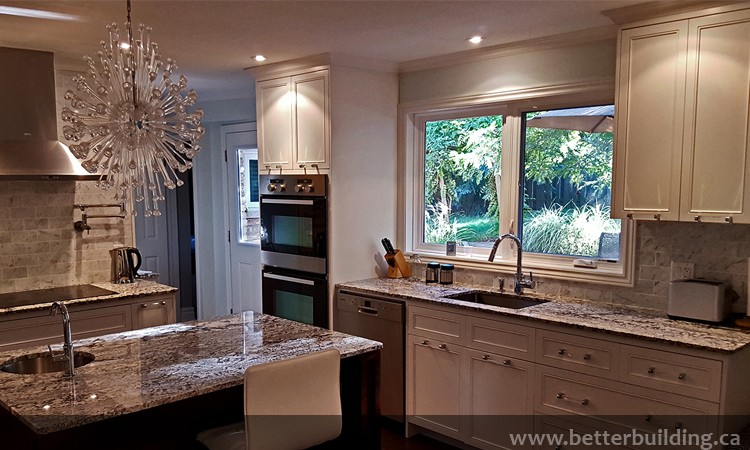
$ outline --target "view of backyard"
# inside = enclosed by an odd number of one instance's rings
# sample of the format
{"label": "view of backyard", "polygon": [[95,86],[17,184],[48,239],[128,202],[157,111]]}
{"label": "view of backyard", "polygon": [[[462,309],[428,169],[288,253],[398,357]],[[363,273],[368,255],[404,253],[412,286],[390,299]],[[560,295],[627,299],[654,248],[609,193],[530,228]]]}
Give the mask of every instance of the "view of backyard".
{"label": "view of backyard", "polygon": [[[617,259],[619,255],[620,220],[609,219],[613,132],[590,132],[577,129],[564,129],[567,122],[555,117],[549,129],[533,123],[548,124],[538,119],[561,115],[570,120],[571,114],[592,114],[603,107],[528,113],[525,121],[529,124],[523,129],[525,146],[522,153],[524,179],[521,200],[524,208],[519,214],[519,234],[526,252],[583,256]],[[486,116],[472,118],[427,122],[426,127],[425,178],[425,243],[443,244],[451,239],[464,246],[489,247],[499,235],[498,190],[500,185],[502,140],[502,116]],[[598,115],[585,118],[598,120]],[[596,128],[602,122],[594,122]]]}

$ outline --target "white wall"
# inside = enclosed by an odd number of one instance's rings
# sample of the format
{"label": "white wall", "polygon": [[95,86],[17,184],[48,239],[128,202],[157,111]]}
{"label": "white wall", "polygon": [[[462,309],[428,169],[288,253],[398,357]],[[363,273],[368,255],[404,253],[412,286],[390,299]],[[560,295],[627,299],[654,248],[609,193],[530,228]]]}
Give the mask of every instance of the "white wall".
{"label": "white wall", "polygon": [[224,153],[221,147],[221,125],[234,123],[255,121],[254,81],[249,91],[253,95],[247,98],[198,102],[197,106],[203,108],[205,116],[202,123],[206,128],[206,133],[201,142],[204,150],[194,158],[193,176],[194,180],[195,224],[197,265],[199,318],[207,318],[226,314],[228,310],[227,285],[228,255],[226,251],[226,236],[227,230],[225,205],[226,187]]}
{"label": "white wall", "polygon": [[385,236],[395,242],[396,226],[396,192],[398,75],[391,73],[332,65],[331,70],[331,137],[332,141],[329,243],[329,270],[331,284],[385,275],[386,268],[380,241]]}
{"label": "white wall", "polygon": [[405,103],[481,95],[544,86],[554,86],[562,84],[614,79],[616,63],[616,39],[606,39],[599,41],[549,49],[512,54],[495,58],[437,68],[404,73],[400,74],[400,102]]}

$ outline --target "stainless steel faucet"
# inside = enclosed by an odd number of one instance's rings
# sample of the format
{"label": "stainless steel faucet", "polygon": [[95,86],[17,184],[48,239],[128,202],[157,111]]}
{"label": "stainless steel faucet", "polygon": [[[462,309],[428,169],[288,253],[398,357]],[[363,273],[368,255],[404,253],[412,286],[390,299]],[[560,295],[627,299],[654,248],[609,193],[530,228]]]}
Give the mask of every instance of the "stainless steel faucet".
{"label": "stainless steel faucet", "polygon": [[530,272],[530,279],[525,279],[522,270],[522,246],[520,240],[514,234],[504,234],[495,241],[489,256],[488,261],[492,262],[495,258],[497,250],[500,244],[504,239],[509,238],[515,241],[518,248],[517,255],[517,270],[515,276],[515,282],[514,291],[517,295],[523,293],[523,288],[527,288],[534,289],[533,273]]}
{"label": "stainless steel faucet", "polygon": [[63,324],[64,344],[63,351],[63,355],[53,356],[56,361],[63,361],[68,364],[63,375],[71,377],[75,375],[74,358],[74,350],[72,342],[69,313],[67,307],[62,302],[55,302],[51,305],[50,315],[56,315],[58,311],[61,313]]}

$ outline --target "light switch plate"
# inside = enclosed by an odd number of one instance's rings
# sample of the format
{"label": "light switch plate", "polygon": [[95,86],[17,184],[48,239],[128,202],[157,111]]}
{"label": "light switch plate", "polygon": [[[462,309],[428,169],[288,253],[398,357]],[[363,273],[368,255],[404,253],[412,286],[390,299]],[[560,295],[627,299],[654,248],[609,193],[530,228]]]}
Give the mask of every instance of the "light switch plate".
{"label": "light switch plate", "polygon": [[671,261],[671,272],[670,281],[694,279],[694,263],[688,263]]}

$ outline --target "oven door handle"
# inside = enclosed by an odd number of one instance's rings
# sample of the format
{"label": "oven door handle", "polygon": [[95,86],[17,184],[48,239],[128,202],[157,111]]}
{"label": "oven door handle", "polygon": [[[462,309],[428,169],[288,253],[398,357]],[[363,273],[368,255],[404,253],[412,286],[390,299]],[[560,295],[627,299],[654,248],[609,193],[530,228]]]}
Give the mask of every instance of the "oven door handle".
{"label": "oven door handle", "polygon": [[269,199],[263,198],[261,202],[267,204],[282,204],[301,205],[310,206],[314,205],[314,200],[305,200],[283,199]]}
{"label": "oven door handle", "polygon": [[291,282],[293,283],[314,286],[316,281],[292,277],[281,275],[270,273],[263,273],[263,277],[268,278]]}

